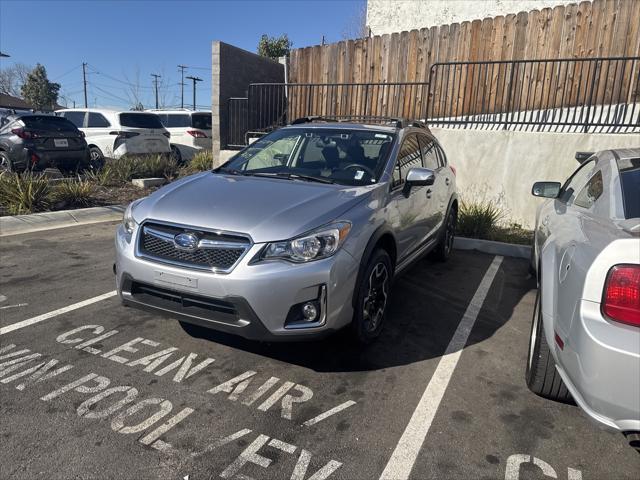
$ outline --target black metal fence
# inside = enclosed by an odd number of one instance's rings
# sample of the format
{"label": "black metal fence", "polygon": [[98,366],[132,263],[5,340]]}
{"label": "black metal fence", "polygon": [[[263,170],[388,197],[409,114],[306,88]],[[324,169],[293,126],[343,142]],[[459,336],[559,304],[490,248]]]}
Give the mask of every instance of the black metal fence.
{"label": "black metal fence", "polygon": [[330,117],[401,117],[424,120],[429,124],[459,128],[527,130],[531,131],[640,133],[640,57],[616,57],[610,58],[538,60],[436,63],[431,68],[428,83],[369,83],[307,84],[259,83],[249,85],[247,98],[229,100],[229,147],[247,144],[246,133],[250,131],[269,131],[301,117],[314,115]]}
{"label": "black metal fence", "polygon": [[428,107],[425,117],[430,124],[468,128],[478,128],[566,132],[602,132],[613,133],[640,132],[640,57],[616,57],[609,58],[475,62],[455,62],[434,64],[431,69]]}
{"label": "black metal fence", "polygon": [[248,98],[244,97],[233,97],[228,100],[228,115],[227,146],[233,148],[241,148],[247,144],[246,138],[246,133],[248,130]]}

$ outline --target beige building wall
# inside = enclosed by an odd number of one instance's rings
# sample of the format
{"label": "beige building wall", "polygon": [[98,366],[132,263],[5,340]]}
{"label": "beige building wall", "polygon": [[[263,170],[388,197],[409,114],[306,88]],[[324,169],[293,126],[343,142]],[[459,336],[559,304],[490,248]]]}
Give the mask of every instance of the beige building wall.
{"label": "beige building wall", "polygon": [[575,158],[576,151],[596,151],[618,148],[640,148],[639,135],[629,134],[524,132],[520,131],[457,129],[432,127],[431,131],[441,143],[447,155],[448,161],[457,169],[456,182],[461,199],[470,203],[489,202],[500,207],[505,215],[504,222],[516,222],[526,228],[534,228],[536,208],[544,200],[531,197],[531,187],[535,181],[558,181],[563,183],[579,165]]}
{"label": "beige building wall", "polygon": [[544,8],[580,2],[575,0],[367,0],[367,24],[373,35],[379,35],[443,25],[516,13],[523,11],[539,10]]}

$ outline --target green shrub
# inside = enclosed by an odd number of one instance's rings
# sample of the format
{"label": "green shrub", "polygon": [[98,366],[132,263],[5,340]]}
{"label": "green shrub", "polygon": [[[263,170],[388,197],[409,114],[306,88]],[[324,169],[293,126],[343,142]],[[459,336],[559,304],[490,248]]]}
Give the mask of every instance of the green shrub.
{"label": "green shrub", "polygon": [[24,174],[10,173],[3,173],[0,177],[0,202],[5,208],[8,213],[12,215],[26,214],[46,210],[50,205],[50,188],[48,180],[43,175],[37,175],[29,172]]}
{"label": "green shrub", "polygon": [[462,201],[459,208],[457,225],[456,229],[458,235],[471,238],[487,239],[491,239],[494,233],[503,219],[504,215],[503,210],[494,203],[487,201],[483,201],[475,203],[469,203]]}
{"label": "green shrub", "polygon": [[190,175],[198,172],[210,170],[213,168],[213,154],[211,150],[206,150],[196,153],[193,158],[180,170],[180,176]]}
{"label": "green shrub", "polygon": [[56,185],[53,189],[52,197],[55,202],[60,202],[64,204],[64,207],[87,207],[93,205],[92,196],[95,190],[95,184],[88,180],[64,180]]}
{"label": "green shrub", "polygon": [[163,177],[168,179],[172,179],[177,175],[178,169],[177,162],[171,157],[164,155],[150,155],[152,156],[132,157],[134,162],[133,167],[134,172],[132,178],[140,178]]}
{"label": "green shrub", "polygon": [[128,155],[117,159],[111,159],[107,161],[102,169],[96,172],[89,173],[87,177],[90,181],[102,186],[119,186],[127,183],[136,178],[164,177],[170,180],[176,177],[178,172],[178,167],[175,160],[165,155],[148,155],[140,156]]}

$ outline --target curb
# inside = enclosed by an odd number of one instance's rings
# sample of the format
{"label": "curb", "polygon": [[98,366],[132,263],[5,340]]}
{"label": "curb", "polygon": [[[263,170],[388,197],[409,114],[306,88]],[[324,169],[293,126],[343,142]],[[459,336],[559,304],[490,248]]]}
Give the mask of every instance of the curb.
{"label": "curb", "polygon": [[0,237],[22,234],[81,225],[121,220],[126,206],[118,205],[105,207],[96,207],[80,209],[12,216],[0,217]]}
{"label": "curb", "polygon": [[475,250],[490,254],[514,257],[519,258],[530,259],[531,253],[531,247],[526,245],[520,245],[494,241],[460,237],[455,237],[454,242],[454,248],[462,250]]}

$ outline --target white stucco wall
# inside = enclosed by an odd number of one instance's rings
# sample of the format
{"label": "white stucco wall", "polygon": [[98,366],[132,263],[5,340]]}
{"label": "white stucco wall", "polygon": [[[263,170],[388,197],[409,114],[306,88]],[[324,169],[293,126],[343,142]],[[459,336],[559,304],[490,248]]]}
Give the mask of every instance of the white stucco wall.
{"label": "white stucco wall", "polygon": [[615,148],[631,147],[640,148],[640,134],[552,133],[433,128],[432,132],[442,144],[449,161],[457,170],[456,181],[461,198],[472,203],[479,201],[497,203],[505,211],[505,220],[518,223],[525,227],[533,228],[536,208],[542,200],[533,197],[530,193],[533,182],[542,180],[563,182],[578,166],[575,156],[575,151],[596,151]]}
{"label": "white stucco wall", "polygon": [[442,25],[517,13],[523,11],[528,11],[579,2],[579,0],[367,0],[367,24],[371,29],[373,35],[379,35],[402,31]]}

